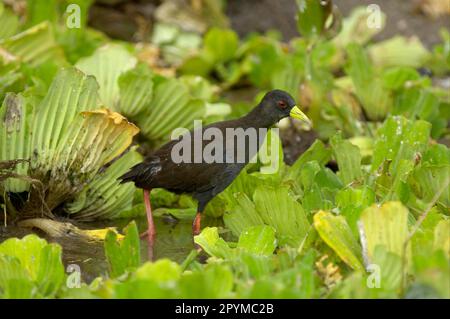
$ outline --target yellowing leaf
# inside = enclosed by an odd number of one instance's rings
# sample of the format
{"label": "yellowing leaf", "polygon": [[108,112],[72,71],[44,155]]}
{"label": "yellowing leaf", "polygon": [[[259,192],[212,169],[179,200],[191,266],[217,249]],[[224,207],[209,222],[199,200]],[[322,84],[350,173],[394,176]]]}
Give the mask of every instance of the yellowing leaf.
{"label": "yellowing leaf", "polygon": [[[407,225],[408,215],[408,209],[399,202],[387,202],[381,206],[373,205],[365,209],[361,215],[361,219],[367,243],[367,248],[368,256],[371,262],[374,255],[375,248],[379,245],[385,246],[387,252],[391,252],[399,256],[403,256],[404,252],[404,245],[408,236],[408,229]],[[407,253],[409,256],[410,247],[408,247]]]}
{"label": "yellowing leaf", "polygon": [[441,220],[437,225],[434,231],[434,242],[433,246],[434,250],[441,249],[445,252],[450,256],[450,220]]}
{"label": "yellowing leaf", "polygon": [[350,228],[343,216],[336,216],[329,212],[324,211],[320,211],[314,215],[314,226],[323,240],[331,247],[342,260],[354,269],[359,270],[363,269],[363,266],[361,262],[362,258],[361,252],[361,248],[357,241],[354,237]]}

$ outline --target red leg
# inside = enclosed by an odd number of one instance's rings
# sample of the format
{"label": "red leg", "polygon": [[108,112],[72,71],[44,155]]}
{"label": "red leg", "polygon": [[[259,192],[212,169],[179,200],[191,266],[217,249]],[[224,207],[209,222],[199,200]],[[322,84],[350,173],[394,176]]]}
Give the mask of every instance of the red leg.
{"label": "red leg", "polygon": [[[201,222],[201,213],[199,212],[198,211],[193,222],[192,227],[192,235],[193,237],[198,235],[200,234]],[[197,251],[199,252],[201,251],[201,247],[194,242],[194,246]]]}
{"label": "red leg", "polygon": [[201,213],[199,212],[197,212],[196,216],[193,222],[192,229],[193,236],[195,236],[199,234],[200,233],[201,223]]}
{"label": "red leg", "polygon": [[156,236],[156,232],[152,214],[150,199],[150,194],[151,190],[146,190],[144,189],[143,193],[144,197],[144,201],[146,212],[148,224],[148,228],[147,232],[148,238],[148,256],[150,260],[153,260],[153,255],[154,241]]}

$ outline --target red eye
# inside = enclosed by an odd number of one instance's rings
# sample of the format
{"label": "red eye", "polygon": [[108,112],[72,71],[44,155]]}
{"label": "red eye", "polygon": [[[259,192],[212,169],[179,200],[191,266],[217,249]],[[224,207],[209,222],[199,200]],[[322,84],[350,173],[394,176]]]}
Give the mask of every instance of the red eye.
{"label": "red eye", "polygon": [[286,108],[287,105],[286,104],[284,101],[278,101],[278,106],[283,109]]}

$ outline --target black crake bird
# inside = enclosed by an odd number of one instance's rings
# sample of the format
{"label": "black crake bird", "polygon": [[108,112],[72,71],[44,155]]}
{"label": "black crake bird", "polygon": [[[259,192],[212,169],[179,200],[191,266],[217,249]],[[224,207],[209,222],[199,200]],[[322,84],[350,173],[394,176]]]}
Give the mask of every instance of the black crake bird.
{"label": "black crake bird", "polygon": [[[156,232],[153,221],[150,202],[150,193],[152,188],[162,188],[177,193],[190,193],[198,202],[198,209],[193,224],[193,236],[198,235],[200,228],[201,214],[210,200],[229,186],[256,153],[265,137],[265,130],[258,130],[262,128],[269,128],[282,119],[289,116],[310,124],[309,118],[296,106],[293,98],[286,92],[279,90],[274,90],[267,93],[259,104],[248,114],[238,119],[214,123],[202,128],[202,134],[195,134],[195,130],[186,133],[177,140],[173,140],[164,145],[143,161],[130,169],[127,173],[120,177],[121,183],[134,182],[136,186],[144,190],[144,200],[148,223],[149,256],[153,257],[153,245]],[[217,133],[219,129],[223,138],[221,142],[223,153],[215,157],[216,161],[206,160],[202,156],[201,161],[194,162],[194,154],[190,155],[190,160],[184,162],[174,161],[172,154],[175,145],[183,138],[188,138],[192,146],[196,142],[202,144],[202,150],[213,141],[203,138],[203,134],[207,128],[212,128]],[[254,128],[259,136],[254,142],[246,136],[243,144],[235,141],[235,136],[227,134],[227,129],[245,129]],[[246,156],[240,161],[229,161],[230,155],[235,159],[235,154],[242,150]],[[202,141],[194,141],[199,135]],[[245,148],[239,151],[238,146]],[[233,140],[232,145],[229,140]]]}

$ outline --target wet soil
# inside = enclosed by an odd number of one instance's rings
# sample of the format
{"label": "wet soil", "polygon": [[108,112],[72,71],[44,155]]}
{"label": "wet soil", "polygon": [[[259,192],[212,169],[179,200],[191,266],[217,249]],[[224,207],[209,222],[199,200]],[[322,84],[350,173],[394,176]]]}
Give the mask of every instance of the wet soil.
{"label": "wet soil", "polygon": [[[433,19],[423,14],[418,8],[418,1],[414,0],[334,0],[333,2],[339,9],[344,17],[349,15],[352,9],[357,6],[367,6],[371,4],[375,4],[379,5],[381,10],[387,15],[386,25],[384,29],[375,39],[375,41],[389,38],[395,35],[412,36],[418,36],[424,44],[428,47],[440,42],[439,33],[440,28],[445,28],[450,29],[450,18],[448,15]],[[286,40],[298,35],[295,18],[296,6],[296,0],[228,0],[227,9],[227,13],[230,18],[232,28],[236,30],[241,36],[245,36],[248,32],[264,32],[271,29],[276,29],[280,31]]]}
{"label": "wet soil", "polygon": [[[333,2],[339,9],[344,17],[350,14],[351,10],[357,6],[366,6],[376,3],[387,16],[387,23],[385,28],[375,39],[376,41],[386,39],[395,35],[418,36],[425,45],[429,48],[440,41],[439,32],[441,28],[450,29],[450,19],[449,15],[436,18],[432,18],[424,14],[419,8],[419,3],[427,0],[334,0]],[[163,1],[159,0],[97,0],[90,10],[89,24],[112,37],[130,41],[137,41],[148,35],[154,20],[156,7]],[[295,17],[296,8],[296,0],[227,0],[226,13],[233,29],[237,31],[242,37],[252,32],[264,32],[275,29],[281,32],[285,40],[298,36]]]}

